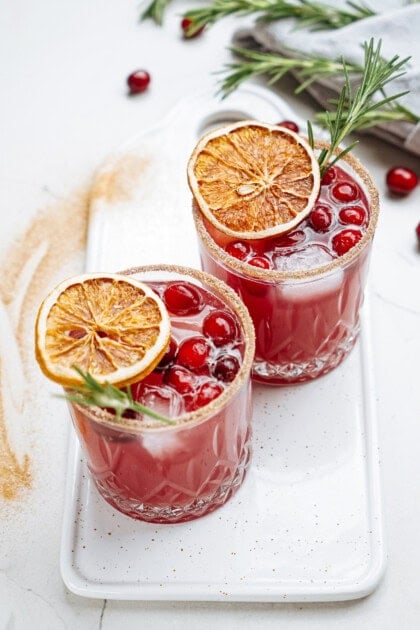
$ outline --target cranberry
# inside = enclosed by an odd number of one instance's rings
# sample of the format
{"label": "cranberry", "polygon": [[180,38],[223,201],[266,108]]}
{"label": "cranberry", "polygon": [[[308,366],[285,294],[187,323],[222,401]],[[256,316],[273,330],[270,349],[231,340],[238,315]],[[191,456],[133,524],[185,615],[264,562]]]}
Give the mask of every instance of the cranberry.
{"label": "cranberry", "polygon": [[249,264],[255,267],[263,269],[270,269],[271,267],[270,261],[265,257],[263,256],[255,256],[249,260],[248,263]]}
{"label": "cranberry", "polygon": [[362,233],[358,230],[352,229],[345,229],[340,232],[333,237],[332,245],[334,250],[339,256],[343,255],[353,247],[357,244],[362,237]]}
{"label": "cranberry", "polygon": [[192,394],[195,388],[195,377],[190,371],[183,367],[178,365],[173,365],[167,372],[165,376],[165,382],[172,387],[178,392],[183,395]]}
{"label": "cranberry", "polygon": [[357,185],[351,182],[343,181],[334,185],[331,192],[334,198],[339,201],[344,202],[348,202],[356,200],[359,196],[359,189]]}
{"label": "cranberry", "polygon": [[299,128],[297,124],[293,121],[289,120],[283,120],[285,121],[278,122],[277,125],[288,129],[296,133],[299,133]]}
{"label": "cranberry", "polygon": [[313,229],[317,232],[324,232],[328,231],[332,221],[332,215],[329,206],[319,204],[313,209],[309,216],[309,222]]}
{"label": "cranberry", "polygon": [[127,84],[129,88],[131,94],[135,94],[143,92],[147,89],[150,83],[151,79],[150,74],[145,70],[136,70],[128,76],[127,80]]}
{"label": "cranberry", "polygon": [[392,193],[400,195],[405,195],[411,192],[418,184],[418,177],[410,168],[400,166],[392,168],[387,172],[386,179],[387,186]]}
{"label": "cranberry", "polygon": [[206,317],[203,322],[203,331],[204,335],[210,338],[217,347],[227,344],[235,339],[237,332],[237,326],[234,317],[228,312],[221,310],[215,310]]}
{"label": "cranberry", "polygon": [[420,222],[417,226],[415,232],[416,230],[417,241],[418,239],[418,244],[420,247]]}
{"label": "cranberry", "polygon": [[[277,239],[274,244],[274,248],[281,248],[292,247],[299,244],[305,240],[305,233],[301,230],[297,230],[297,231],[289,233]],[[269,244],[270,251],[272,248]]]}
{"label": "cranberry", "polygon": [[178,345],[175,339],[171,337],[169,345],[164,355],[158,365],[156,369],[163,369],[170,365],[174,360],[178,349]]}
{"label": "cranberry", "polygon": [[321,185],[330,185],[337,177],[337,173],[335,168],[334,167],[330,167],[324,174],[321,180]]}
{"label": "cranberry", "polygon": [[235,357],[230,355],[222,355],[216,362],[213,373],[216,378],[224,382],[229,383],[234,379],[240,368],[239,360]]}
{"label": "cranberry", "polygon": [[194,38],[200,35],[204,31],[204,26],[194,29],[193,26],[193,20],[186,17],[181,20],[181,26],[183,33],[183,38],[188,39]]}
{"label": "cranberry", "polygon": [[206,363],[211,351],[211,346],[205,337],[197,336],[195,337],[191,337],[183,340],[179,347],[177,358],[177,363],[192,370],[197,370],[203,367]]}
{"label": "cranberry", "polygon": [[235,241],[230,243],[225,247],[225,251],[230,255],[240,260],[244,260],[248,256],[251,251],[251,247],[248,243],[241,241]]}
{"label": "cranberry", "polygon": [[176,315],[191,315],[200,312],[203,307],[201,296],[198,289],[191,284],[184,282],[177,282],[171,284],[165,289],[163,297],[166,306],[170,312]]}
{"label": "cranberry", "polygon": [[198,389],[193,406],[197,409],[206,405],[221,395],[225,388],[219,383],[210,381],[202,383]]}
{"label": "cranberry", "polygon": [[342,223],[346,224],[363,225],[366,219],[366,212],[364,208],[360,206],[346,206],[340,210],[339,214],[339,218]]}

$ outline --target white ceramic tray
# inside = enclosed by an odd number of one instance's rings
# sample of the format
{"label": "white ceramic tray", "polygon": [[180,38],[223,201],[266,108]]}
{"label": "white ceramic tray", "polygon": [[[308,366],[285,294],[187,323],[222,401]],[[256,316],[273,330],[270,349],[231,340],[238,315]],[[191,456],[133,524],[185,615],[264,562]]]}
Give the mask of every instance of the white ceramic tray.
{"label": "white ceramic tray", "polygon": [[[254,438],[254,461],[240,491],[223,508],[195,522],[173,525],[159,525],[137,522],[116,512],[101,499],[91,483],[75,437],[71,430],[61,557],[62,577],[70,590],[82,596],[136,600],[331,601],[364,597],[376,587],[384,569],[384,556],[375,411],[368,329],[369,318],[365,308],[360,342],[340,368],[312,383],[286,388],[255,387]],[[253,87],[241,89],[222,103],[205,94],[186,100],[159,126],[132,139],[101,167],[93,191],[87,262],[88,270],[119,270],[138,264],[170,262],[198,267],[199,261],[190,212],[190,195],[186,183],[185,164],[199,134],[217,121],[256,118],[270,122],[296,118],[285,103],[265,89]]]}

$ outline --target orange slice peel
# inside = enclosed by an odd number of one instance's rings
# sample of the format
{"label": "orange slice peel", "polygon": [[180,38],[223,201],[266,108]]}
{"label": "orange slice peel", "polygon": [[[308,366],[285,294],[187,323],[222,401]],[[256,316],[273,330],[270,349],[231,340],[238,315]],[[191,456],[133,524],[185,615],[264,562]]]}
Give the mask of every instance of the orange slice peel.
{"label": "orange slice peel", "polygon": [[225,234],[239,239],[260,239],[287,233],[308,216],[315,203],[320,188],[320,173],[317,158],[306,140],[297,134],[283,127],[255,121],[248,120],[234,123],[211,130],[199,140],[189,160],[187,170],[188,182],[198,208],[214,227]]}
{"label": "orange slice peel", "polygon": [[142,379],[154,369],[166,352],[170,339],[170,318],[164,304],[151,288],[135,279],[120,274],[91,273],[75,276],[60,283],[45,299],[39,309],[35,327],[35,352],[38,363],[46,376],[64,387],[70,387],[82,384],[83,380],[74,367],[90,374],[101,384],[106,383],[121,387]]}

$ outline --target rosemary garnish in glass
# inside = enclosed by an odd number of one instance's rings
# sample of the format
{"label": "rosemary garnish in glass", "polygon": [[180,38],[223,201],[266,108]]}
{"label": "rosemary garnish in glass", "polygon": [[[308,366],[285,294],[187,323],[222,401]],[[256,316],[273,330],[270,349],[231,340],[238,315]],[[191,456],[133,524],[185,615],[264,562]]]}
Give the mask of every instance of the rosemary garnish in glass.
{"label": "rosemary garnish in glass", "polygon": [[92,375],[87,372],[83,372],[79,367],[74,366],[74,368],[84,381],[80,386],[72,386],[63,397],[70,402],[87,407],[98,407],[106,409],[113,409],[117,420],[121,420],[122,416],[125,411],[131,411],[148,416],[151,418],[169,425],[175,425],[176,421],[164,416],[145,406],[133,400],[130,387],[128,387],[124,390],[118,388],[109,383],[100,384]]}

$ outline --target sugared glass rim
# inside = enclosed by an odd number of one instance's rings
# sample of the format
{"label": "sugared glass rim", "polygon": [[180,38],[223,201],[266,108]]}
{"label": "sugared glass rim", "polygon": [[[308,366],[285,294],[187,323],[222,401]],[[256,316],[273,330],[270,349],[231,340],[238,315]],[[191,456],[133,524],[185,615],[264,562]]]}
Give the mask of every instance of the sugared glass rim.
{"label": "sugared glass rim", "polygon": [[[204,287],[212,289],[216,295],[224,300],[240,320],[243,329],[244,353],[241,366],[234,380],[226,388],[221,395],[207,405],[196,410],[182,415],[176,418],[176,424],[169,425],[159,421],[148,424],[147,418],[140,421],[125,418],[116,420],[115,415],[99,407],[87,407],[74,403],[69,403],[86,417],[103,425],[132,434],[140,434],[147,432],[175,431],[192,427],[209,419],[222,410],[225,405],[238,394],[246,379],[250,376],[255,350],[255,333],[252,320],[246,307],[236,293],[222,281],[203,271],[183,266],[160,264],[134,267],[117,273],[125,275],[145,274],[155,272],[167,272],[195,279],[202,283]],[[147,284],[147,279],[142,277],[141,280]],[[163,282],[167,278],[162,278]]]}
{"label": "sugared glass rim", "polygon": [[[376,186],[370,174],[356,157],[347,153],[340,161],[346,162],[358,176],[363,183],[368,196],[370,216],[367,228],[359,242],[346,253],[328,263],[310,269],[291,271],[291,272],[268,269],[261,269],[248,264],[230,255],[214,241],[208,232],[204,224],[203,217],[195,201],[193,199],[193,217],[198,235],[215,260],[222,263],[226,267],[245,277],[250,277],[270,283],[275,283],[279,281],[312,279],[319,276],[328,274],[338,269],[346,267],[359,257],[362,252],[371,241],[373,237],[379,216],[379,194]],[[328,143],[318,141],[314,144],[316,149],[328,148]],[[336,156],[342,149],[338,148],[335,152]]]}

